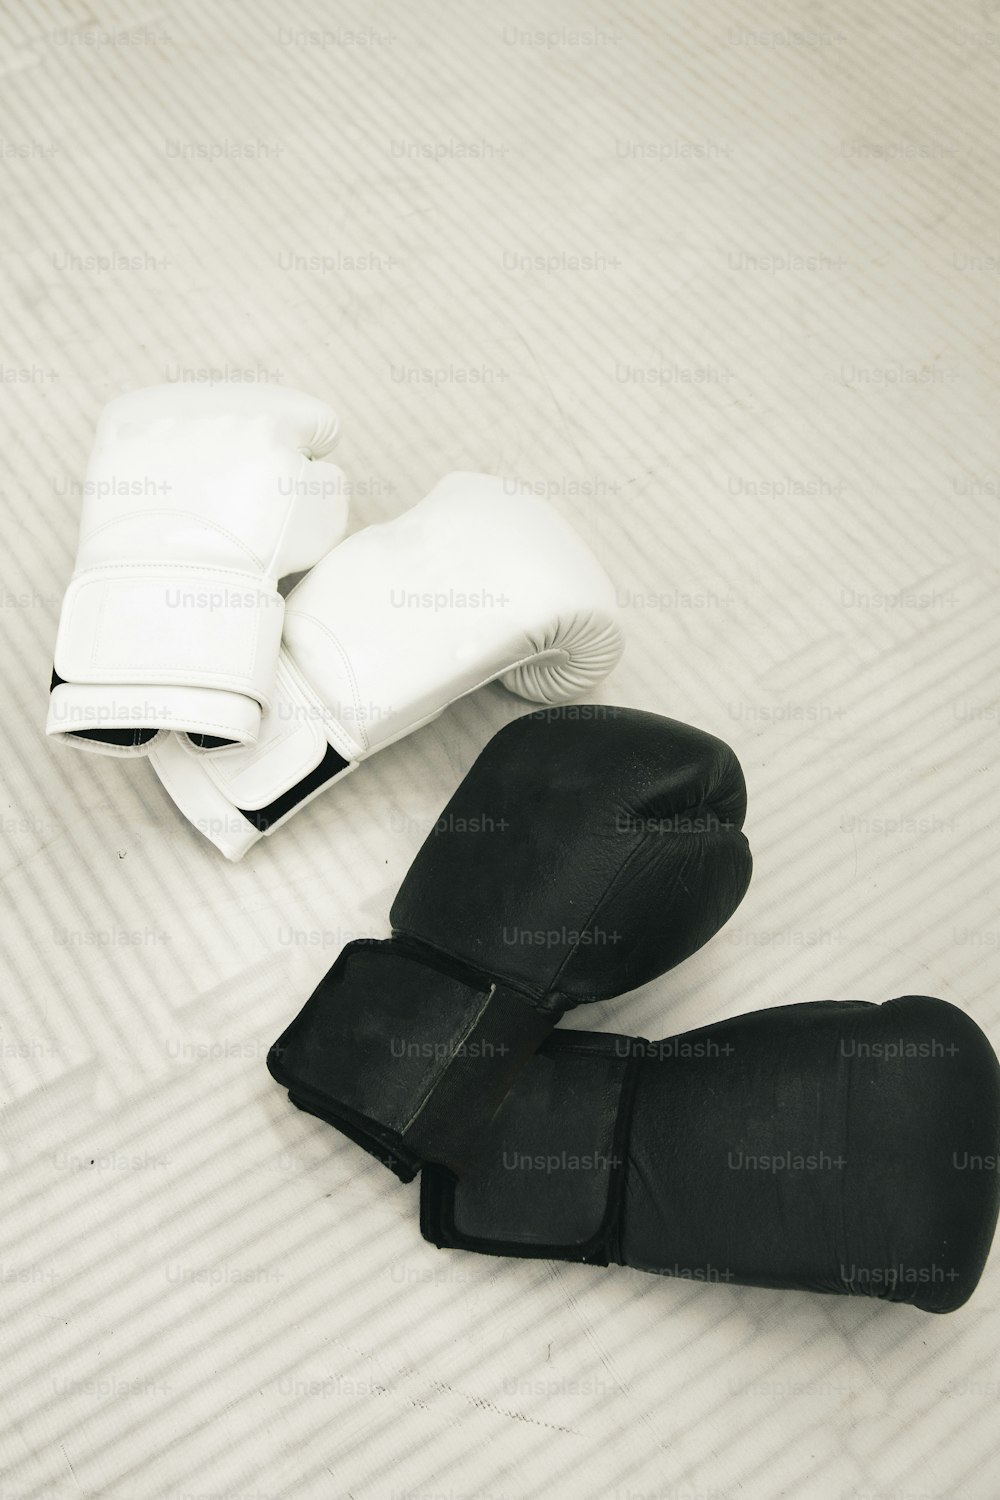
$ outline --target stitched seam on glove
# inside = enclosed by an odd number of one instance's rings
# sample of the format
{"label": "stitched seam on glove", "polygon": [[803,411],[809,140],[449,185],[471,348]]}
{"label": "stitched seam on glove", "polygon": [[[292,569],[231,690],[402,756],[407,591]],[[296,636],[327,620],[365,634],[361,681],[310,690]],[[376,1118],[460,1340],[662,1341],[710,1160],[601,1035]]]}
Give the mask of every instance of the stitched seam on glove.
{"label": "stitched seam on glove", "polygon": [[[238,550],[244,553],[256,566],[259,573],[268,573],[264,560],[237,535],[198,512],[190,512],[167,508],[158,508],[141,512],[143,517],[166,517],[184,519],[194,522],[199,528],[224,538]],[[147,559],[130,563],[116,563],[92,564],[74,571],[74,578],[77,574],[101,568],[132,567],[209,567],[202,565],[174,562],[168,558],[157,563]],[[108,530],[121,526],[134,524],[136,517],[130,514],[126,517],[116,517],[103,522],[80,538],[80,548]],[[226,572],[233,571],[223,566],[213,571]]]}
{"label": "stitched seam on glove", "polygon": [[[285,630],[291,620],[297,618],[311,622],[330,642],[340,659],[344,671],[350,681],[359,732],[359,741],[363,754],[371,750],[364,722],[359,685],[348,655],[333,631],[313,614],[298,608],[285,609]],[[286,646],[286,656],[301,682],[306,683],[305,677],[295,660],[293,651]],[[337,721],[330,717],[329,722],[336,725],[336,731],[332,731],[324,725],[324,732],[333,744],[331,734],[335,732],[346,735]],[[310,695],[318,704],[322,701],[309,686]],[[348,755],[348,759],[358,759],[357,752]],[[339,750],[340,746],[335,744],[334,748]]]}

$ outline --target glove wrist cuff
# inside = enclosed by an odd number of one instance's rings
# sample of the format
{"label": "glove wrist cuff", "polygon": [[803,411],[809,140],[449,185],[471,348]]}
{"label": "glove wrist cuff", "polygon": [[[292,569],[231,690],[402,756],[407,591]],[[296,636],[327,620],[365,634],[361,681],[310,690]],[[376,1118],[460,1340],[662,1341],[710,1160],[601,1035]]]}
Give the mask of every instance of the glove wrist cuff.
{"label": "glove wrist cuff", "polygon": [[292,1102],[338,1127],[408,1182],[428,1160],[461,1172],[474,1155],[477,1141],[524,1063],[549,1032],[557,1017],[536,1007],[529,997],[469,966],[395,939],[386,942],[358,941],[347,946],[299,1015],[269,1052],[268,1065],[273,1077],[288,1089]]}
{"label": "glove wrist cuff", "polygon": [[177,730],[234,743],[252,743],[258,734],[261,717],[259,704],[244,695],[211,688],[145,685],[89,684],[55,681],[50,694],[45,732],[74,747],[119,756],[146,755],[167,731]]}
{"label": "glove wrist cuff", "polygon": [[605,1265],[623,1262],[621,1233],[632,1108],[639,1066],[649,1047],[641,1038],[560,1030],[527,1063],[483,1137],[477,1164],[459,1180],[438,1166],[425,1168],[421,1185],[421,1230],[426,1239],[437,1245],[505,1256],[559,1259]]}
{"label": "glove wrist cuff", "polygon": [[[54,659],[56,673],[61,680],[79,687],[138,688],[211,689],[250,699],[259,708],[271,702],[285,606],[273,582],[255,573],[185,564],[127,564],[90,568],[72,580],[62,606]],[[215,734],[232,739],[243,726],[236,711],[231,725],[224,714]],[[184,730],[189,716],[171,714],[151,727]]]}
{"label": "glove wrist cuff", "polygon": [[256,745],[204,751],[188,736],[163,736],[150,752],[150,761],[165,788],[184,816],[231,860],[239,860],[262,836],[272,833],[304,805],[359,765],[344,734],[334,739],[333,726],[320,703],[285,651],[281,653],[276,670],[273,704],[261,720]]}

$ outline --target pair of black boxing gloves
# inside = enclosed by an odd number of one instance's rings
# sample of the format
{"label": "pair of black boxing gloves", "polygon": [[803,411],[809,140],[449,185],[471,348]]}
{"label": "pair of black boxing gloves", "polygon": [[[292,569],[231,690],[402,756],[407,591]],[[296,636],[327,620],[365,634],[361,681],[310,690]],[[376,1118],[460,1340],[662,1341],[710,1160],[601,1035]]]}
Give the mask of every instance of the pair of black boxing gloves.
{"label": "pair of black boxing gloves", "polygon": [[634,1268],[699,1280],[874,1296],[936,1312],[952,1311],[971,1296],[987,1259],[1000,1200],[1000,1066],[986,1036],[966,1014],[940,999],[912,994],[883,1003],[820,1001],[762,1010],[659,1042],[612,1034],[554,1028],[568,1009],[632,990],[679,964],[720,929],[745,895],[753,863],[744,833],[746,789],[739,761],[720,739],[658,715],[625,709],[576,707],[541,711],[510,723],[483,750],[417,855],[391,908],[392,938],[351,942],[269,1054],[269,1069],[296,1105],[335,1126],[408,1182],[421,1169],[421,1230],[437,1246]]}

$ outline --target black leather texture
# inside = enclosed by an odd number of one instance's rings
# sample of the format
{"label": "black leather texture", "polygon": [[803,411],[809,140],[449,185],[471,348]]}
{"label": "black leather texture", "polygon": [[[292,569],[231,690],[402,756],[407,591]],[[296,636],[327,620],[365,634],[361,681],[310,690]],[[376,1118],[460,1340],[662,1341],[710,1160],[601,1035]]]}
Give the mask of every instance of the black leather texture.
{"label": "black leather texture", "polygon": [[437,1166],[425,1169],[421,1187],[421,1230],[432,1243],[488,1253],[616,1263],[689,1280],[870,1296],[943,1314],[961,1306],[974,1291],[988,1255],[1000,1204],[1000,1066],[987,1038],[966,1013],[939,999],[911,995],[879,1005],[829,1001],[771,1008],[653,1044],[639,1039],[558,1030],[528,1064],[483,1137],[479,1161],[461,1180]]}
{"label": "black leather texture", "polygon": [[570,706],[530,714],[509,724],[484,748],[416,856],[391,909],[392,940],[350,944],[268,1056],[269,1069],[298,1105],[339,1126],[407,1181],[429,1159],[463,1172],[475,1157],[478,1133],[494,1114],[526,1061],[569,1007],[627,992],[679,963],[709,939],[736,909],[748,886],[753,862],[745,836],[746,789],[739,762],[725,743],[699,730],[653,714],[622,708]]}
{"label": "black leather texture", "polygon": [[651,713],[622,708],[571,706],[534,713],[511,722],[490,741],[454,794],[404,880],[390,912],[393,931],[520,983],[557,1010],[627,992],[670,969],[701,947],[733,914],[749,884],[753,860],[745,837],[746,787],[740,763],[727,743],[701,730]]}

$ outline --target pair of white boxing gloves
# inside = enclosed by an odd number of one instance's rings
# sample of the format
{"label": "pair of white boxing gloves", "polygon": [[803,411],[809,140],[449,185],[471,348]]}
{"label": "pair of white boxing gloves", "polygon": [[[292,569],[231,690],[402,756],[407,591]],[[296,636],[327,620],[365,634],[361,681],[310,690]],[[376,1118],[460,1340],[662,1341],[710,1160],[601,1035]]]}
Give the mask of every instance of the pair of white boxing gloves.
{"label": "pair of white boxing gloves", "polygon": [[[344,474],[325,458],[335,445],[339,419],[326,404],[302,393],[275,389],[170,385],[139,390],[111,400],[101,415],[86,479],[75,573],[64,598],[56,641],[47,733],[76,748],[119,756],[147,756],[167,791],[191,823],[233,860],[370,755],[434,719],[454,700],[495,679],[535,704],[561,704],[600,683],[623,650],[612,583],[588,547],[548,502],[482,473],[452,473],[403,516],[344,537],[348,509]],[[284,600],[277,581],[312,568]]]}

